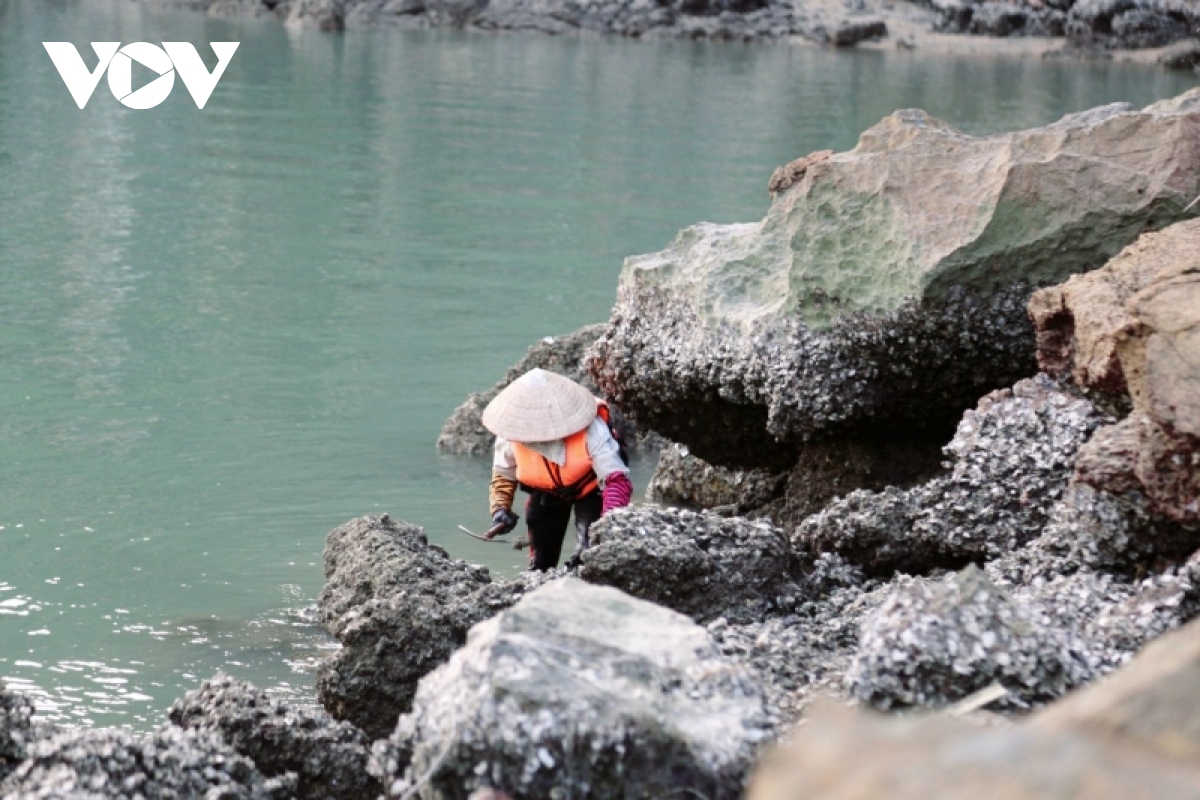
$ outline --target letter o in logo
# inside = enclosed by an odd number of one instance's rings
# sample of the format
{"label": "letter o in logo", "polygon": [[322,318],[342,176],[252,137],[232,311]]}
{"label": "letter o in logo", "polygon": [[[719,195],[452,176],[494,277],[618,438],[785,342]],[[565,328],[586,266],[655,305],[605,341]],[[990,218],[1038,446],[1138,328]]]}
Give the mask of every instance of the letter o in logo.
{"label": "letter o in logo", "polygon": [[[173,88],[175,76],[174,65],[165,51],[157,46],[144,42],[135,42],[122,47],[114,56],[109,66],[107,75],[109,87],[116,99],[127,107],[141,110],[153,108],[165,100]],[[132,64],[133,60],[150,69],[160,76],[135,91],[132,90]]]}

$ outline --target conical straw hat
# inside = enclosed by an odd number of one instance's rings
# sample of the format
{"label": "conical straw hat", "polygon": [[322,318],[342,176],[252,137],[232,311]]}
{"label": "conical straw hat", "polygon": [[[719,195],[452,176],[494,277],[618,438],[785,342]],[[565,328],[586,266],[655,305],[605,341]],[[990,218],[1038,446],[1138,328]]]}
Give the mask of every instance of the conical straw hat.
{"label": "conical straw hat", "polygon": [[574,381],[556,373],[537,368],[527,372],[508,386],[488,404],[482,415],[482,422],[490,431],[508,440],[522,443],[552,441],[564,438],[581,430],[590,424],[597,412],[596,401],[590,391]]}

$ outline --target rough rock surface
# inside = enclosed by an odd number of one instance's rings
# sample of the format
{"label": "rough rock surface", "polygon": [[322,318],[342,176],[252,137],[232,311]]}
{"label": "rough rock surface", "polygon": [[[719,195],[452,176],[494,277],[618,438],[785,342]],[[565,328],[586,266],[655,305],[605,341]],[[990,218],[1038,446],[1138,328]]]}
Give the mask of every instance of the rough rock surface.
{"label": "rough rock surface", "polygon": [[858,488],[881,490],[888,486],[908,487],[941,472],[940,449],[921,439],[907,440],[898,438],[891,441],[871,441],[852,439],[811,442],[800,447],[796,464],[790,471],[774,472],[763,469],[730,469],[709,464],[688,451],[685,446],[672,444],[660,452],[658,464],[647,487],[647,498],[653,501],[713,510],[724,515],[738,514],[767,519],[780,526],[792,526],[824,508],[829,502]]}
{"label": "rough rock surface", "polygon": [[1076,469],[1079,480],[1114,493],[1142,492],[1154,510],[1182,523],[1200,527],[1200,220],[1190,220],[1142,237],[1099,270],[1036,293],[1030,303],[1030,312],[1038,331],[1038,360],[1046,371],[1070,376],[1077,385],[1101,397],[1131,400],[1133,409],[1125,420],[1098,433],[1081,454]]}
{"label": "rough rock surface", "polygon": [[745,773],[769,729],[762,691],[749,672],[721,656],[706,632],[684,616],[613,590],[566,578],[532,592],[512,608],[472,629],[467,645],[420,684],[412,713],[403,717],[391,739],[375,746],[373,768],[393,797],[463,797],[479,786],[494,787],[515,798],[575,797],[626,798],[688,794],[716,799],[740,797]]}
{"label": "rough rock surface", "polygon": [[719,466],[781,469],[793,465],[799,441],[950,424],[981,395],[1036,371],[1024,307],[1030,286],[1049,283],[1099,265],[1143,231],[1179,219],[1200,188],[1200,89],[1139,111],[1121,103],[1066,117],[1046,128],[981,138],[966,136],[918,111],[899,111],[862,135],[858,148],[810,166],[801,180],[777,198],[760,224],[692,226],[661,253],[629,258],[623,271],[611,327],[591,351],[591,369],[601,389],[635,419]]}
{"label": "rough rock surface", "polygon": [[821,150],[795,160],[775,169],[768,183],[768,191],[772,196],[788,189],[802,178],[810,167],[825,160],[834,154],[832,150]]}
{"label": "rough rock surface", "polygon": [[639,598],[649,600],[705,621],[721,616],[740,623],[755,620],[776,609],[794,607],[797,601],[796,567],[786,535],[767,522],[732,518],[671,508],[635,507],[611,513],[592,526],[591,547],[583,552],[579,576],[592,583],[613,586]]}
{"label": "rough rock surface", "polygon": [[443,548],[428,543],[422,528],[381,516],[359,517],[329,532],[325,552],[325,586],[319,598],[319,619],[343,648],[319,666],[317,678],[317,697],[333,717],[351,722],[375,739],[390,734],[400,714],[408,710],[420,678],[448,659],[451,653],[465,642],[469,627],[513,603],[529,588],[551,577],[551,573],[524,573],[511,582],[494,583],[486,568],[451,559]]}
{"label": "rough rock surface", "polygon": [[799,601],[791,613],[781,613],[743,624],[732,624],[721,616],[705,626],[726,655],[751,666],[757,673],[767,694],[777,728],[783,731],[793,724],[814,692],[846,695],[845,677],[858,644],[860,627],[864,618],[886,600],[887,594],[910,579],[897,577],[891,586],[864,579],[862,573],[835,556],[826,554],[808,567],[800,588]]}
{"label": "rough rock surface", "polygon": [[31,745],[37,740],[46,738],[56,732],[52,727],[34,720],[34,704],[28,698],[7,688],[4,683],[0,681],[0,782],[26,757]]}
{"label": "rough rock surface", "polygon": [[1164,757],[1195,765],[1200,764],[1200,621],[1194,621],[1181,629],[1164,635],[1150,644],[1128,665],[1105,680],[1083,689],[1037,714],[1031,722],[1034,727],[1051,731],[1073,729],[1108,738],[1128,749],[1136,748],[1151,750]]}
{"label": "rough rock surface", "polygon": [[794,4],[783,0],[610,0],[598,3],[581,0],[141,0],[151,5],[188,8],[218,16],[274,16],[293,28],[333,31],[349,28],[396,26],[411,28],[452,27],[480,30],[525,30],[556,34],[604,34],[657,39],[705,39],[734,41],[775,40],[797,34],[823,42],[845,12],[839,3]]}
{"label": "rough rock surface", "polygon": [[1161,46],[1196,36],[1196,25],[1200,20],[1200,10],[1190,0],[933,0],[929,3],[942,15],[936,29],[948,32],[1004,37],[1017,36],[1066,37],[1073,48],[1085,50],[1136,49]]}
{"label": "rough rock surface", "polygon": [[[815,690],[852,694],[881,706],[947,704],[997,680],[1009,690],[1008,708],[1037,706],[1120,666],[1148,640],[1187,621],[1200,610],[1195,539],[1187,528],[1153,513],[1130,497],[1117,496],[1069,481],[1080,446],[1104,419],[1093,406],[1043,375],[983,399],[978,409],[966,414],[949,449],[948,473],[907,491],[856,492],[802,523],[794,533],[792,553],[770,536],[776,529],[744,519],[651,508],[633,508],[598,523],[597,547],[584,555],[581,577],[617,585],[631,594],[671,606],[705,622],[725,653],[753,665],[785,726]],[[948,576],[938,569],[974,561],[986,567]],[[892,574],[897,568],[928,574],[927,580]],[[754,559],[754,549],[772,553],[766,565]]]}
{"label": "rough rock surface", "polygon": [[873,41],[886,37],[888,32],[886,22],[881,18],[869,16],[849,16],[839,21],[827,34],[829,44],[839,47],[852,46],[864,41]]}
{"label": "rough rock surface", "polygon": [[943,16],[935,28],[947,32],[1001,37],[1014,36],[1063,36],[1066,28],[1067,10],[1075,0],[1054,0],[1048,3],[1029,2],[1025,0],[936,0],[931,3]]}
{"label": "rough rock surface", "polygon": [[1053,507],[1065,490],[1077,451],[1103,419],[1088,401],[1069,396],[1043,375],[983,397],[977,409],[966,413],[945,452],[951,460],[949,473],[908,490],[891,487],[881,492],[855,491],[802,522],[792,536],[797,549],[811,555],[833,551],[879,576],[897,570],[923,572],[937,566],[957,566],[969,561],[993,559],[1033,541],[1041,534]]}
{"label": "rough rock surface", "polygon": [[890,717],[824,702],[811,713],[809,721],[788,744],[769,753],[753,774],[746,800],[884,800],[924,800],[928,798],[1003,798],[1011,800],[1121,800],[1134,797],[1200,798],[1200,769],[1193,763],[1182,763],[1073,730],[1047,731],[1033,725],[985,726],[943,715]]}
{"label": "rough rock surface", "polygon": [[1088,513],[1089,508],[1076,509],[1077,496],[1070,493],[1058,507],[1042,538],[986,565],[985,574],[973,566],[959,574],[886,587],[890,595],[865,619],[852,665],[847,674],[847,688],[859,697],[885,709],[897,705],[942,705],[962,698],[996,680],[1008,691],[1004,706],[1025,707],[1051,700],[1076,686],[1099,677],[1127,662],[1147,641],[1190,620],[1200,611],[1200,557],[1141,578],[1092,569],[1075,559],[1079,548],[1056,546],[1063,533],[1061,518]]}
{"label": "rough rock surface", "polygon": [[1078,0],[1071,5],[1065,30],[1069,43],[1078,48],[1133,49],[1162,46],[1197,35],[1197,27],[1200,23],[1200,7],[1190,0]]}
{"label": "rough rock surface", "polygon": [[906,589],[893,594],[863,625],[857,652],[847,678],[857,697],[878,707],[944,705],[998,681],[1008,690],[1013,701],[1054,699],[1079,680],[1070,651],[1058,629],[1041,624],[1030,607],[1020,603],[990,581],[983,571],[972,566],[941,581],[916,581]]}
{"label": "rough rock surface", "polygon": [[671,444],[660,452],[657,466],[646,489],[647,498],[656,502],[690,506],[702,509],[723,509],[742,514],[761,507],[772,501],[780,493],[787,478],[787,474],[775,474],[762,470],[732,470],[713,466],[694,456],[683,445]]}
{"label": "rough rock surface", "polygon": [[293,796],[299,798],[355,799],[378,796],[382,787],[366,772],[370,743],[363,732],[344,722],[336,722],[325,714],[292,708],[243,681],[219,674],[173,704],[169,714],[171,721],[182,728],[205,730],[216,734],[238,753],[250,759],[264,775],[273,776],[293,773],[297,780]]}
{"label": "rough rock surface", "polygon": [[122,729],[68,730],[32,744],[27,758],[0,787],[0,794],[7,800],[58,800],[65,797],[74,800],[133,800],[137,798],[220,798],[224,800],[261,800],[292,797],[295,776],[287,775],[265,779],[250,760],[236,753],[214,734],[166,725],[142,738]]}

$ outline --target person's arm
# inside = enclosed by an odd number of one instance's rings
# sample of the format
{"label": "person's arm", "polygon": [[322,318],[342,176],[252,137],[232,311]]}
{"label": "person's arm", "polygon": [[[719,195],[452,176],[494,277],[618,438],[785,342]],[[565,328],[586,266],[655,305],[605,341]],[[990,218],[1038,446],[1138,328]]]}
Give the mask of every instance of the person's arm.
{"label": "person's arm", "polygon": [[587,440],[589,455],[592,459],[593,467],[601,486],[603,499],[602,516],[615,508],[627,506],[632,496],[632,485],[628,478],[629,469],[620,458],[619,447],[603,419],[596,417],[589,427]]}
{"label": "person's arm", "polygon": [[515,459],[510,442],[497,436],[494,451],[492,479],[489,488],[489,509],[494,524],[504,523],[506,527],[504,534],[516,526],[517,518],[511,510],[512,504],[517,487]]}

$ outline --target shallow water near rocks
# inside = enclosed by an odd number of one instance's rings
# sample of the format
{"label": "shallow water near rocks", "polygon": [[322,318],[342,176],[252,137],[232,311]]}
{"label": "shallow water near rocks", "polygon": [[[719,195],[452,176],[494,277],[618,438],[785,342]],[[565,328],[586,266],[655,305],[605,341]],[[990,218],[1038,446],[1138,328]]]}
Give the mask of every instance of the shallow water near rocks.
{"label": "shallow water near rocks", "polygon": [[[917,106],[978,134],[1045,124],[1066,113],[1121,99],[1140,106],[1189,88],[1191,78],[1125,66],[763,47],[386,31],[291,35],[273,21],[221,21],[182,12],[151,12],[132,2],[0,2],[0,630],[0,677],[35,696],[45,717],[68,723],[152,727],[174,699],[219,668],[310,703],[313,666],[330,643],[312,622],[325,532],[353,515],[384,512],[425,526],[432,540],[505,576],[522,568],[523,553],[463,537],[454,526],[485,527],[487,461],[439,456],[433,446],[440,424],[468,392],[487,387],[537,339],[607,318],[622,257],[660,248],[687,223],[758,220],[767,207],[766,182],[773,167],[818,148],[852,148],[860,131],[898,107]],[[103,80],[85,110],[76,109],[40,42],[75,42],[91,65],[90,41],[238,41],[242,44],[204,111],[197,110],[180,82],[163,106],[136,113],[119,106]],[[638,463],[635,483],[644,487],[650,464]]]}

